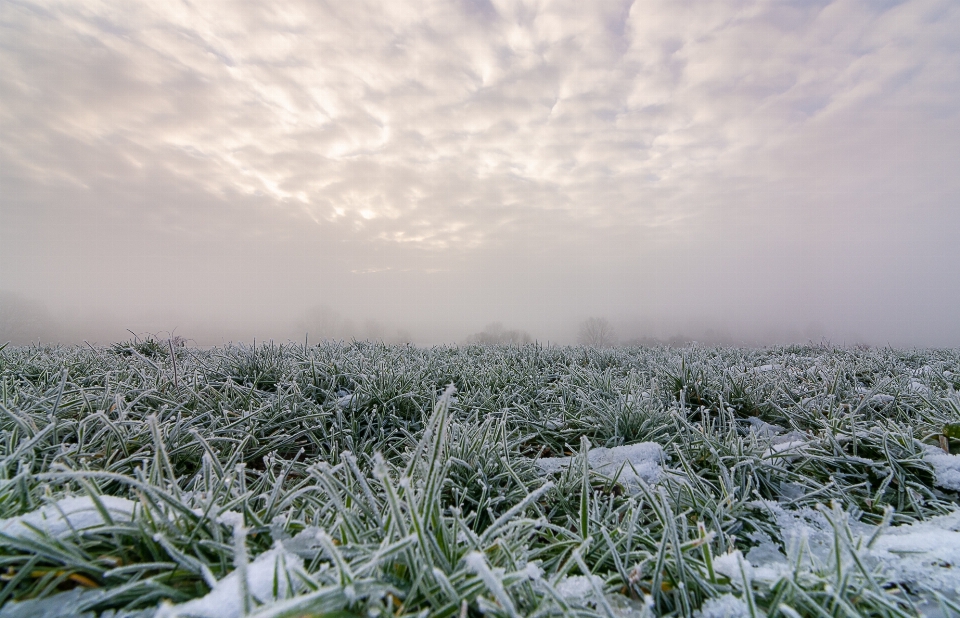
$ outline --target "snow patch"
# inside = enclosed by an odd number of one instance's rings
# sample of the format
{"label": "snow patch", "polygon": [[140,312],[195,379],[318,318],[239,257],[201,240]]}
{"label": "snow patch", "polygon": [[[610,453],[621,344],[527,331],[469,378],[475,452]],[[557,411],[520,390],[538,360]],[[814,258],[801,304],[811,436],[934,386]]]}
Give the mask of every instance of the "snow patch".
{"label": "snow patch", "polygon": [[595,595],[594,586],[602,590],[604,585],[603,579],[596,575],[585,576],[583,575],[567,576],[560,579],[555,586],[556,592],[567,601],[572,602],[581,602],[586,600]]}
{"label": "snow patch", "polygon": [[762,455],[762,459],[773,459],[782,463],[782,461],[793,461],[806,450],[808,443],[804,440],[791,440],[772,444]]}
{"label": "snow patch", "polygon": [[[877,527],[850,520],[846,523],[854,536],[853,544],[864,564],[877,571],[880,580],[887,583],[936,590],[954,598],[960,596],[960,528],[960,510],[949,514],[931,518],[925,521],[887,528],[876,539],[872,547],[867,548],[867,540],[877,532]],[[823,513],[807,508],[789,511],[773,501],[757,501],[754,505],[768,511],[776,521],[783,543],[791,557],[784,555],[779,546],[770,540],[762,541],[748,552],[743,564],[749,579],[770,585],[791,573],[793,556],[804,543],[809,550],[809,554],[821,568],[834,560],[834,531]],[[714,565],[716,570],[731,579],[733,586],[742,587],[742,577],[739,570],[738,552],[715,558]]]}
{"label": "snow patch", "polygon": [[[662,463],[666,458],[661,446],[653,441],[610,448],[601,447],[590,449],[587,454],[588,465],[592,470],[618,480],[625,485],[639,485],[641,481],[647,484],[654,484],[659,481],[662,473]],[[543,474],[551,474],[560,472],[572,465],[576,457],[541,458],[534,461]]]}
{"label": "snow patch", "polygon": [[524,572],[528,579],[532,581],[537,581],[541,579],[544,573],[538,564],[532,563],[527,563],[524,569]]}
{"label": "snow patch", "polygon": [[922,522],[890,528],[878,539],[870,553],[883,565],[885,577],[892,582],[918,583],[945,593],[956,593],[960,588],[960,541],[960,511],[932,518]]}
{"label": "snow patch", "polygon": [[694,618],[744,618],[750,616],[749,607],[742,599],[729,593],[727,593],[721,596],[710,598],[705,601],[700,609],[694,612]]}
{"label": "snow patch", "polygon": [[935,485],[948,490],[960,491],[960,455],[954,455],[946,453],[942,449],[928,445],[924,445],[924,460],[934,468],[935,478]]}
{"label": "snow patch", "polygon": [[[216,522],[227,526],[231,528],[236,528],[238,525],[243,526],[245,522],[244,515],[236,511],[222,511],[213,518]],[[190,510],[199,517],[204,517],[204,509],[195,508]],[[207,515],[208,517],[212,514],[208,511]]]}
{"label": "snow patch", "polygon": [[[43,535],[54,538],[62,538],[72,534],[104,526],[109,524],[90,496],[65,498],[26,514],[12,518],[0,520],[0,533],[19,539],[36,539]],[[125,523],[131,521],[138,504],[128,499],[110,496],[98,496],[99,500],[114,523]]]}
{"label": "snow patch", "polygon": [[773,437],[783,432],[785,428],[768,423],[757,417],[751,416],[746,419],[749,424],[750,424],[752,432],[759,436],[766,437]]}
{"label": "snow patch", "polygon": [[[247,587],[250,595],[256,604],[262,604],[292,597],[301,589],[302,583],[295,573],[303,568],[302,558],[288,552],[282,546],[278,545],[262,554],[247,566]],[[240,572],[235,570],[219,581],[206,596],[177,605],[166,605],[161,607],[154,618],[238,618],[244,615],[244,605],[241,589]]]}

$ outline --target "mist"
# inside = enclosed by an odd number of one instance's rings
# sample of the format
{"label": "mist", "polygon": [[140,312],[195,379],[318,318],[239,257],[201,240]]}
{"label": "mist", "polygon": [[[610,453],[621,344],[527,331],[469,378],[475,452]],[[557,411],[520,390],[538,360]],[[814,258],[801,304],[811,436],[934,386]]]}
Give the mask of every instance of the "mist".
{"label": "mist", "polygon": [[684,342],[760,345],[795,342],[936,347],[958,346],[960,191],[960,7],[950,1],[729,3],[709,8],[681,2],[468,2],[322,5],[289,1],[270,7],[231,2],[179,7],[97,3],[5,3],[0,9],[5,42],[0,54],[0,342],[110,343],[146,333],[183,337],[197,345],[262,340],[376,339],[396,343],[463,343],[512,332],[542,343],[577,343],[585,319],[605,318],[621,343]]}

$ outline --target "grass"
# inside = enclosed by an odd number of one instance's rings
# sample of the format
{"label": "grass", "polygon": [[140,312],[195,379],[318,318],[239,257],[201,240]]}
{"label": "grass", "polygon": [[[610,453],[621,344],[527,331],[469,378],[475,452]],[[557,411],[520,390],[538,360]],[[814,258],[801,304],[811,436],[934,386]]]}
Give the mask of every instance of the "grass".
{"label": "grass", "polygon": [[[728,348],[548,348],[536,345],[417,348],[370,343],[238,346],[201,350],[140,338],[108,347],[0,347],[0,518],[14,518],[68,496],[118,496],[139,504],[133,517],[56,538],[0,535],[0,605],[37,609],[47,599],[80,612],[151,617],[161,603],[181,603],[206,595],[216,582],[279,544],[303,559],[292,596],[262,605],[246,595],[243,610],[257,616],[689,615],[731,594],[750,616],[913,616],[932,598],[950,614],[952,599],[917,582],[892,582],[864,559],[856,531],[864,525],[904,525],[955,511],[958,493],[939,488],[923,450],[960,421],[960,353],[953,351],[854,350],[811,346],[756,350]],[[633,489],[588,469],[587,449],[654,441],[666,449],[670,471],[658,485]],[[836,550],[828,560],[791,546],[764,501],[792,511],[812,508],[830,523]],[[751,575],[747,564],[734,576],[719,568],[757,545],[768,538],[793,562],[789,573],[772,582]],[[549,479],[537,474],[536,457],[577,455],[578,460]],[[798,447],[778,453],[760,420],[794,436]],[[563,588],[580,576],[596,575],[583,596],[564,595]]]}

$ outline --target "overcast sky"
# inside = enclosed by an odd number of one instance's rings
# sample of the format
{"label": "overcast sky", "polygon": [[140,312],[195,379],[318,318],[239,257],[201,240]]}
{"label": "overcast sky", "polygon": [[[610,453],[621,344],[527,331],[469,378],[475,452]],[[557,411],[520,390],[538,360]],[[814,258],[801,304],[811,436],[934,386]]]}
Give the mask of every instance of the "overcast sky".
{"label": "overcast sky", "polygon": [[716,334],[743,341],[818,340],[903,345],[960,346],[960,5],[953,0],[752,2],[451,0],[438,2],[24,1],[0,0],[0,288],[13,306],[42,303],[52,324],[86,324],[76,336],[119,338],[133,331],[171,331],[193,338],[262,337],[313,330],[332,314],[360,326],[375,319],[388,331],[401,327],[420,342],[458,341],[495,320],[544,340],[572,340],[578,323],[589,315],[609,318],[623,337]]}

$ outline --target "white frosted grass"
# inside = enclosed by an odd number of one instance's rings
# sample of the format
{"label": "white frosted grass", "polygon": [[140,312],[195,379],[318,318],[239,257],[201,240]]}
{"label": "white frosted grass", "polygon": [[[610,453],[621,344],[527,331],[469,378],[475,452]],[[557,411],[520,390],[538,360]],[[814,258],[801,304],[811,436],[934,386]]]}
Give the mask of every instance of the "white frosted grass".
{"label": "white frosted grass", "polygon": [[[11,537],[23,539],[38,539],[40,534],[54,538],[60,538],[110,524],[90,496],[65,498],[26,514],[0,521],[0,533]],[[99,501],[106,511],[113,523],[125,523],[131,521],[137,508],[137,503],[127,499],[110,496],[99,496]]]}
{"label": "white frosted grass", "polygon": [[[846,522],[854,536],[852,544],[864,564],[875,570],[879,579],[888,584],[918,586],[960,598],[960,544],[960,510],[913,524],[890,527],[883,530],[854,521]],[[749,551],[743,562],[750,579],[772,586],[782,578],[791,577],[795,553],[801,544],[814,560],[813,569],[825,568],[835,560],[835,533],[824,514],[809,508],[788,510],[773,501],[758,501],[755,505],[773,515],[783,542],[791,555],[784,555],[779,546],[767,539]],[[729,577],[735,586],[740,578],[739,550],[714,558],[715,571]],[[868,542],[876,534],[872,547]]]}
{"label": "white frosted grass", "polygon": [[[959,507],[960,458],[926,445],[960,414],[959,352],[689,349],[677,350],[442,349],[438,352],[355,343],[345,346],[298,346],[184,352],[130,355],[127,351],[6,349],[0,353],[5,457],[4,513],[44,508],[0,522],[7,573],[20,578],[0,588],[0,617],[16,606],[18,618],[51,608],[79,617],[89,608],[154,612],[159,599],[170,598],[163,616],[288,616],[324,612],[391,613],[400,602],[409,615],[445,612],[590,616],[699,615],[807,615],[826,605],[850,615],[931,615],[940,601],[948,611],[960,596],[960,514],[941,515]],[[423,432],[430,406],[452,374],[464,376],[457,414]],[[607,445],[638,441],[629,447],[585,449],[579,457],[528,459],[529,449],[587,438]],[[665,490],[621,497],[615,487],[577,484],[583,466],[621,481],[630,494],[644,482]],[[258,524],[257,553],[270,547],[264,527],[278,546],[249,561],[240,533],[232,543],[216,523],[241,531],[245,521]],[[123,498],[61,498],[78,488],[77,479],[126,487]],[[81,584],[75,573],[98,582],[102,591],[55,594],[52,577]],[[922,522],[883,529],[855,521],[858,515],[875,524],[885,505],[899,505],[893,520]],[[559,473],[572,467],[558,496],[535,473]],[[630,598],[603,590],[605,581],[629,586]],[[564,558],[576,544],[589,544],[573,566]],[[718,522],[743,521],[735,536]],[[159,413],[165,402],[197,402]],[[685,465],[670,470],[664,450]],[[355,426],[368,420],[373,431],[358,435]],[[505,384],[514,390],[507,404],[500,400]],[[198,585],[211,593],[194,601]],[[96,560],[79,559],[72,546]]]}
{"label": "white frosted grass", "polygon": [[[278,545],[246,565],[246,587],[248,593],[256,603],[261,605],[292,597],[298,592],[301,584],[296,574],[303,568],[303,559],[287,551],[282,546]],[[241,570],[237,569],[221,579],[207,595],[178,605],[166,605],[161,607],[154,618],[239,618],[245,614],[242,576]]]}
{"label": "white frosted grass", "polygon": [[[610,478],[616,477],[618,481],[628,486],[638,486],[641,481],[647,484],[656,484],[660,479],[663,471],[662,464],[666,457],[661,446],[654,442],[643,442],[635,444],[610,448],[600,447],[590,449],[587,454],[588,463],[591,469]],[[543,474],[550,474],[561,472],[573,463],[576,457],[563,457],[540,458],[534,462]]]}
{"label": "white frosted grass", "polygon": [[477,551],[468,553],[464,558],[464,562],[468,569],[478,575],[485,585],[507,614],[512,617],[518,617],[519,615],[504,587],[502,580],[502,569],[491,569],[482,553]]}
{"label": "white frosted grass", "polygon": [[338,398],[336,401],[337,406],[341,408],[347,408],[351,406],[358,397],[354,394],[347,394]]}

